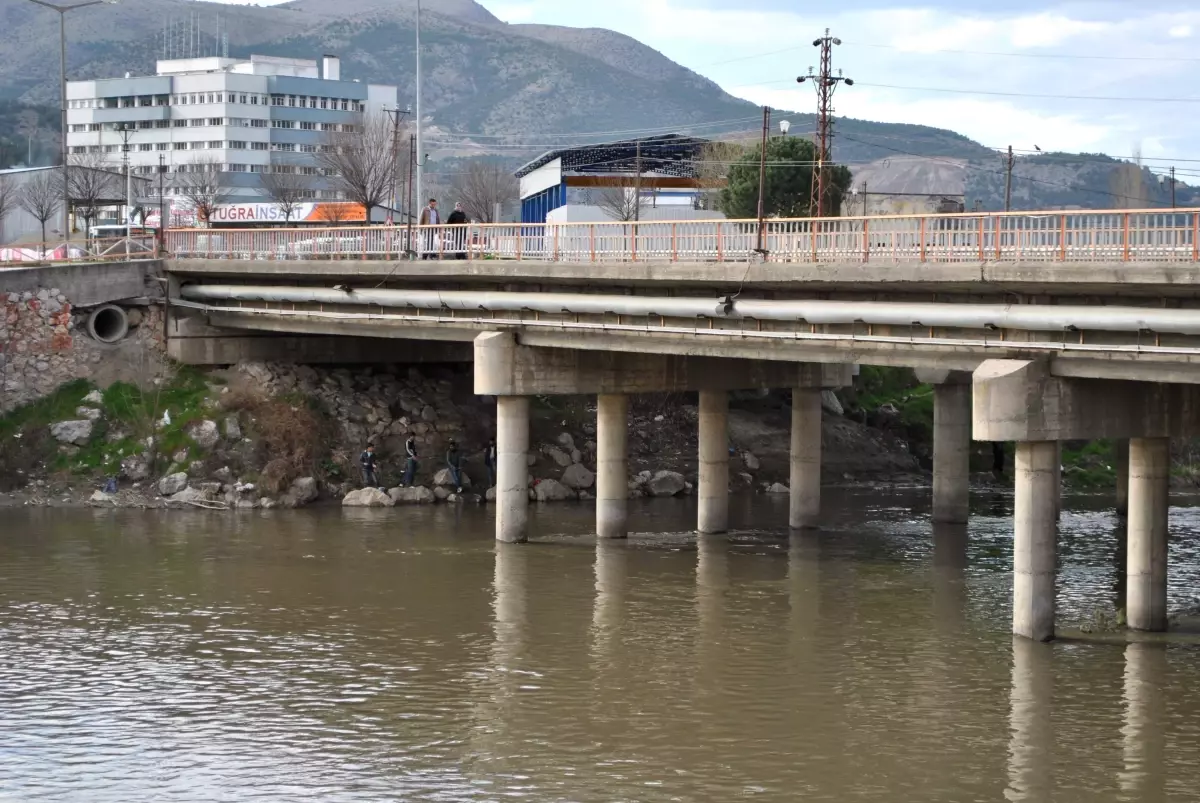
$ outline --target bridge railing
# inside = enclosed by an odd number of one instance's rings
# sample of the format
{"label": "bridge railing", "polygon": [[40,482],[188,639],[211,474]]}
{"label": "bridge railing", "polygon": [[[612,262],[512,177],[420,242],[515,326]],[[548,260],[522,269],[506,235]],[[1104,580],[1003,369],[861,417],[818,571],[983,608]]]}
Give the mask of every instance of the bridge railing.
{"label": "bridge railing", "polygon": [[389,260],[407,257],[460,258],[591,263],[612,262],[746,261],[762,251],[766,261],[791,263],[836,262],[946,263],[965,262],[1195,262],[1200,260],[1200,210],[1112,211],[940,215],[809,219],[769,219],[760,227],[756,220],[618,222],[546,224],[479,224],[407,228],[382,226],[363,227],[262,229],[193,229],[168,231],[166,248],[177,258],[296,260],[300,259],[348,259]]}
{"label": "bridge railing", "polygon": [[68,263],[84,263],[125,260],[127,255],[133,259],[143,259],[157,254],[157,244],[155,236],[137,236],[129,238],[98,238],[73,240],[69,243],[62,241],[43,243],[26,243],[0,246],[0,267],[26,267],[49,264]]}

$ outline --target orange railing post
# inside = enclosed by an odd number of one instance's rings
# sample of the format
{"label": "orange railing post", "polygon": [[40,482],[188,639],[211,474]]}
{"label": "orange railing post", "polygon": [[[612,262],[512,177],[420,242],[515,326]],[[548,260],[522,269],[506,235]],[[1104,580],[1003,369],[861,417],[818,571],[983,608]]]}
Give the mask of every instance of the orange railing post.
{"label": "orange railing post", "polygon": [[719,262],[723,262],[723,248],[722,225],[719,221],[716,225],[716,238],[717,260]]}
{"label": "orange railing post", "polygon": [[1123,215],[1123,261],[1129,261],[1130,257],[1130,213],[1126,212]]}
{"label": "orange railing post", "polygon": [[[999,261],[1001,257],[1002,241],[1002,235],[1001,222],[1002,218],[997,216],[993,217],[994,225],[993,235],[995,239],[995,252],[996,260]],[[981,216],[980,221],[980,231],[982,236],[983,228],[983,220]],[[983,258],[982,253],[983,249],[981,236],[981,261]]]}
{"label": "orange railing post", "polygon": [[595,223],[589,225],[589,239],[590,261],[594,263],[596,260],[595,233]]}
{"label": "orange railing post", "polygon": [[869,262],[869,232],[868,221],[865,217],[863,220],[863,262]]}
{"label": "orange railing post", "polygon": [[672,222],[671,227],[671,261],[673,262],[677,261],[676,223]]}
{"label": "orange railing post", "polygon": [[1066,215],[1062,214],[1060,217],[1060,261],[1065,262],[1067,257],[1067,240],[1066,219]]}
{"label": "orange railing post", "polygon": [[1194,212],[1192,216],[1193,225],[1192,230],[1192,261],[1200,261],[1200,213]]}
{"label": "orange railing post", "polygon": [[919,260],[923,263],[927,261],[926,246],[926,217],[922,216],[919,222]]}

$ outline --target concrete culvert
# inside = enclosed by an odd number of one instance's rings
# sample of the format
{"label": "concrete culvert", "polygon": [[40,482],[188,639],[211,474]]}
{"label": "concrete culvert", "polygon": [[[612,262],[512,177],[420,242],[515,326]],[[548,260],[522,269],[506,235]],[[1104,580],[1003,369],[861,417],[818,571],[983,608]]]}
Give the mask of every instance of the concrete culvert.
{"label": "concrete culvert", "polygon": [[127,335],[130,324],[127,314],[121,307],[112,304],[100,306],[90,314],[87,323],[87,331],[93,339],[106,343],[117,343]]}

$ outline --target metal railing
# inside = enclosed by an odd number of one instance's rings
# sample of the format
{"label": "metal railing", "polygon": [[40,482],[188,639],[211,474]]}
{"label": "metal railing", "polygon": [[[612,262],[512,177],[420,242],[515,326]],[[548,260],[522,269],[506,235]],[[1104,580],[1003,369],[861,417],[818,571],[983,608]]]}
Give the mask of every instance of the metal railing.
{"label": "metal railing", "polygon": [[[1200,210],[1089,211],[766,220],[761,228],[764,260],[783,263],[869,262],[896,263],[1031,262],[1097,263],[1126,262],[1190,263],[1200,261]],[[316,229],[192,229],[168,231],[166,249],[178,259],[308,260],[313,259],[391,260],[422,257],[581,263],[618,262],[738,262],[758,258],[759,224],[755,220],[675,221],[542,224],[478,224],[407,229],[383,226]]]}
{"label": "metal railing", "polygon": [[0,246],[0,268],[29,267],[40,265],[70,263],[83,263],[132,259],[142,259],[155,256],[158,248],[155,236],[149,235],[130,237],[82,239],[68,243],[62,241],[46,243],[29,243]]}

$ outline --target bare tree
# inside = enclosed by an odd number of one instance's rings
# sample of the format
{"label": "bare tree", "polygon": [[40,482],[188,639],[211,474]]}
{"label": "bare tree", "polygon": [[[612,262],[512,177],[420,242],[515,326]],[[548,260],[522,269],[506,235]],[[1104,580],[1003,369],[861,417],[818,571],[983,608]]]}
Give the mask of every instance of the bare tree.
{"label": "bare tree", "polygon": [[90,153],[71,156],[66,176],[68,198],[75,212],[84,219],[85,230],[90,232],[91,224],[98,214],[100,206],[116,197],[120,197],[121,189],[118,175],[110,170],[110,166],[105,156],[99,153]]}
{"label": "bare tree", "polygon": [[41,230],[41,243],[46,243],[46,223],[56,216],[60,208],[62,197],[61,177],[58,169],[45,169],[32,174],[21,187],[17,198],[19,206],[40,222]]}
{"label": "bare tree", "polygon": [[511,172],[496,163],[472,162],[464,173],[454,177],[451,188],[455,200],[462,203],[467,216],[472,220],[484,223],[495,223],[495,209],[497,204],[503,205],[517,199],[519,191],[518,181]]}
{"label": "bare tree", "polygon": [[[263,189],[271,199],[274,205],[285,218],[285,223],[290,223],[298,208],[311,194],[311,181],[309,177],[299,173],[295,166],[273,166],[272,172],[264,172],[259,176]],[[281,167],[291,168],[285,171],[280,171]]]}
{"label": "bare tree", "polygon": [[356,124],[348,131],[330,132],[317,155],[317,160],[336,187],[343,192],[347,200],[361,205],[365,209],[367,223],[370,223],[373,209],[389,198],[392,190],[393,170],[396,155],[394,145],[394,130],[391,120],[384,114],[364,114],[361,125]]}
{"label": "bare tree", "polygon": [[0,175],[0,244],[4,243],[3,234],[3,226],[6,217],[18,203],[18,194],[15,190],[11,179],[6,175]]}
{"label": "bare tree", "polygon": [[178,195],[192,205],[198,221],[210,222],[217,207],[227,203],[232,195],[232,188],[225,183],[221,170],[222,162],[214,157],[202,156],[194,158],[187,163],[180,166],[173,179],[172,183]]}
{"label": "bare tree", "polygon": [[592,200],[598,207],[615,220],[620,221],[632,221],[640,217],[640,211],[646,208],[646,201],[634,188],[621,186],[607,186],[592,195]]}

